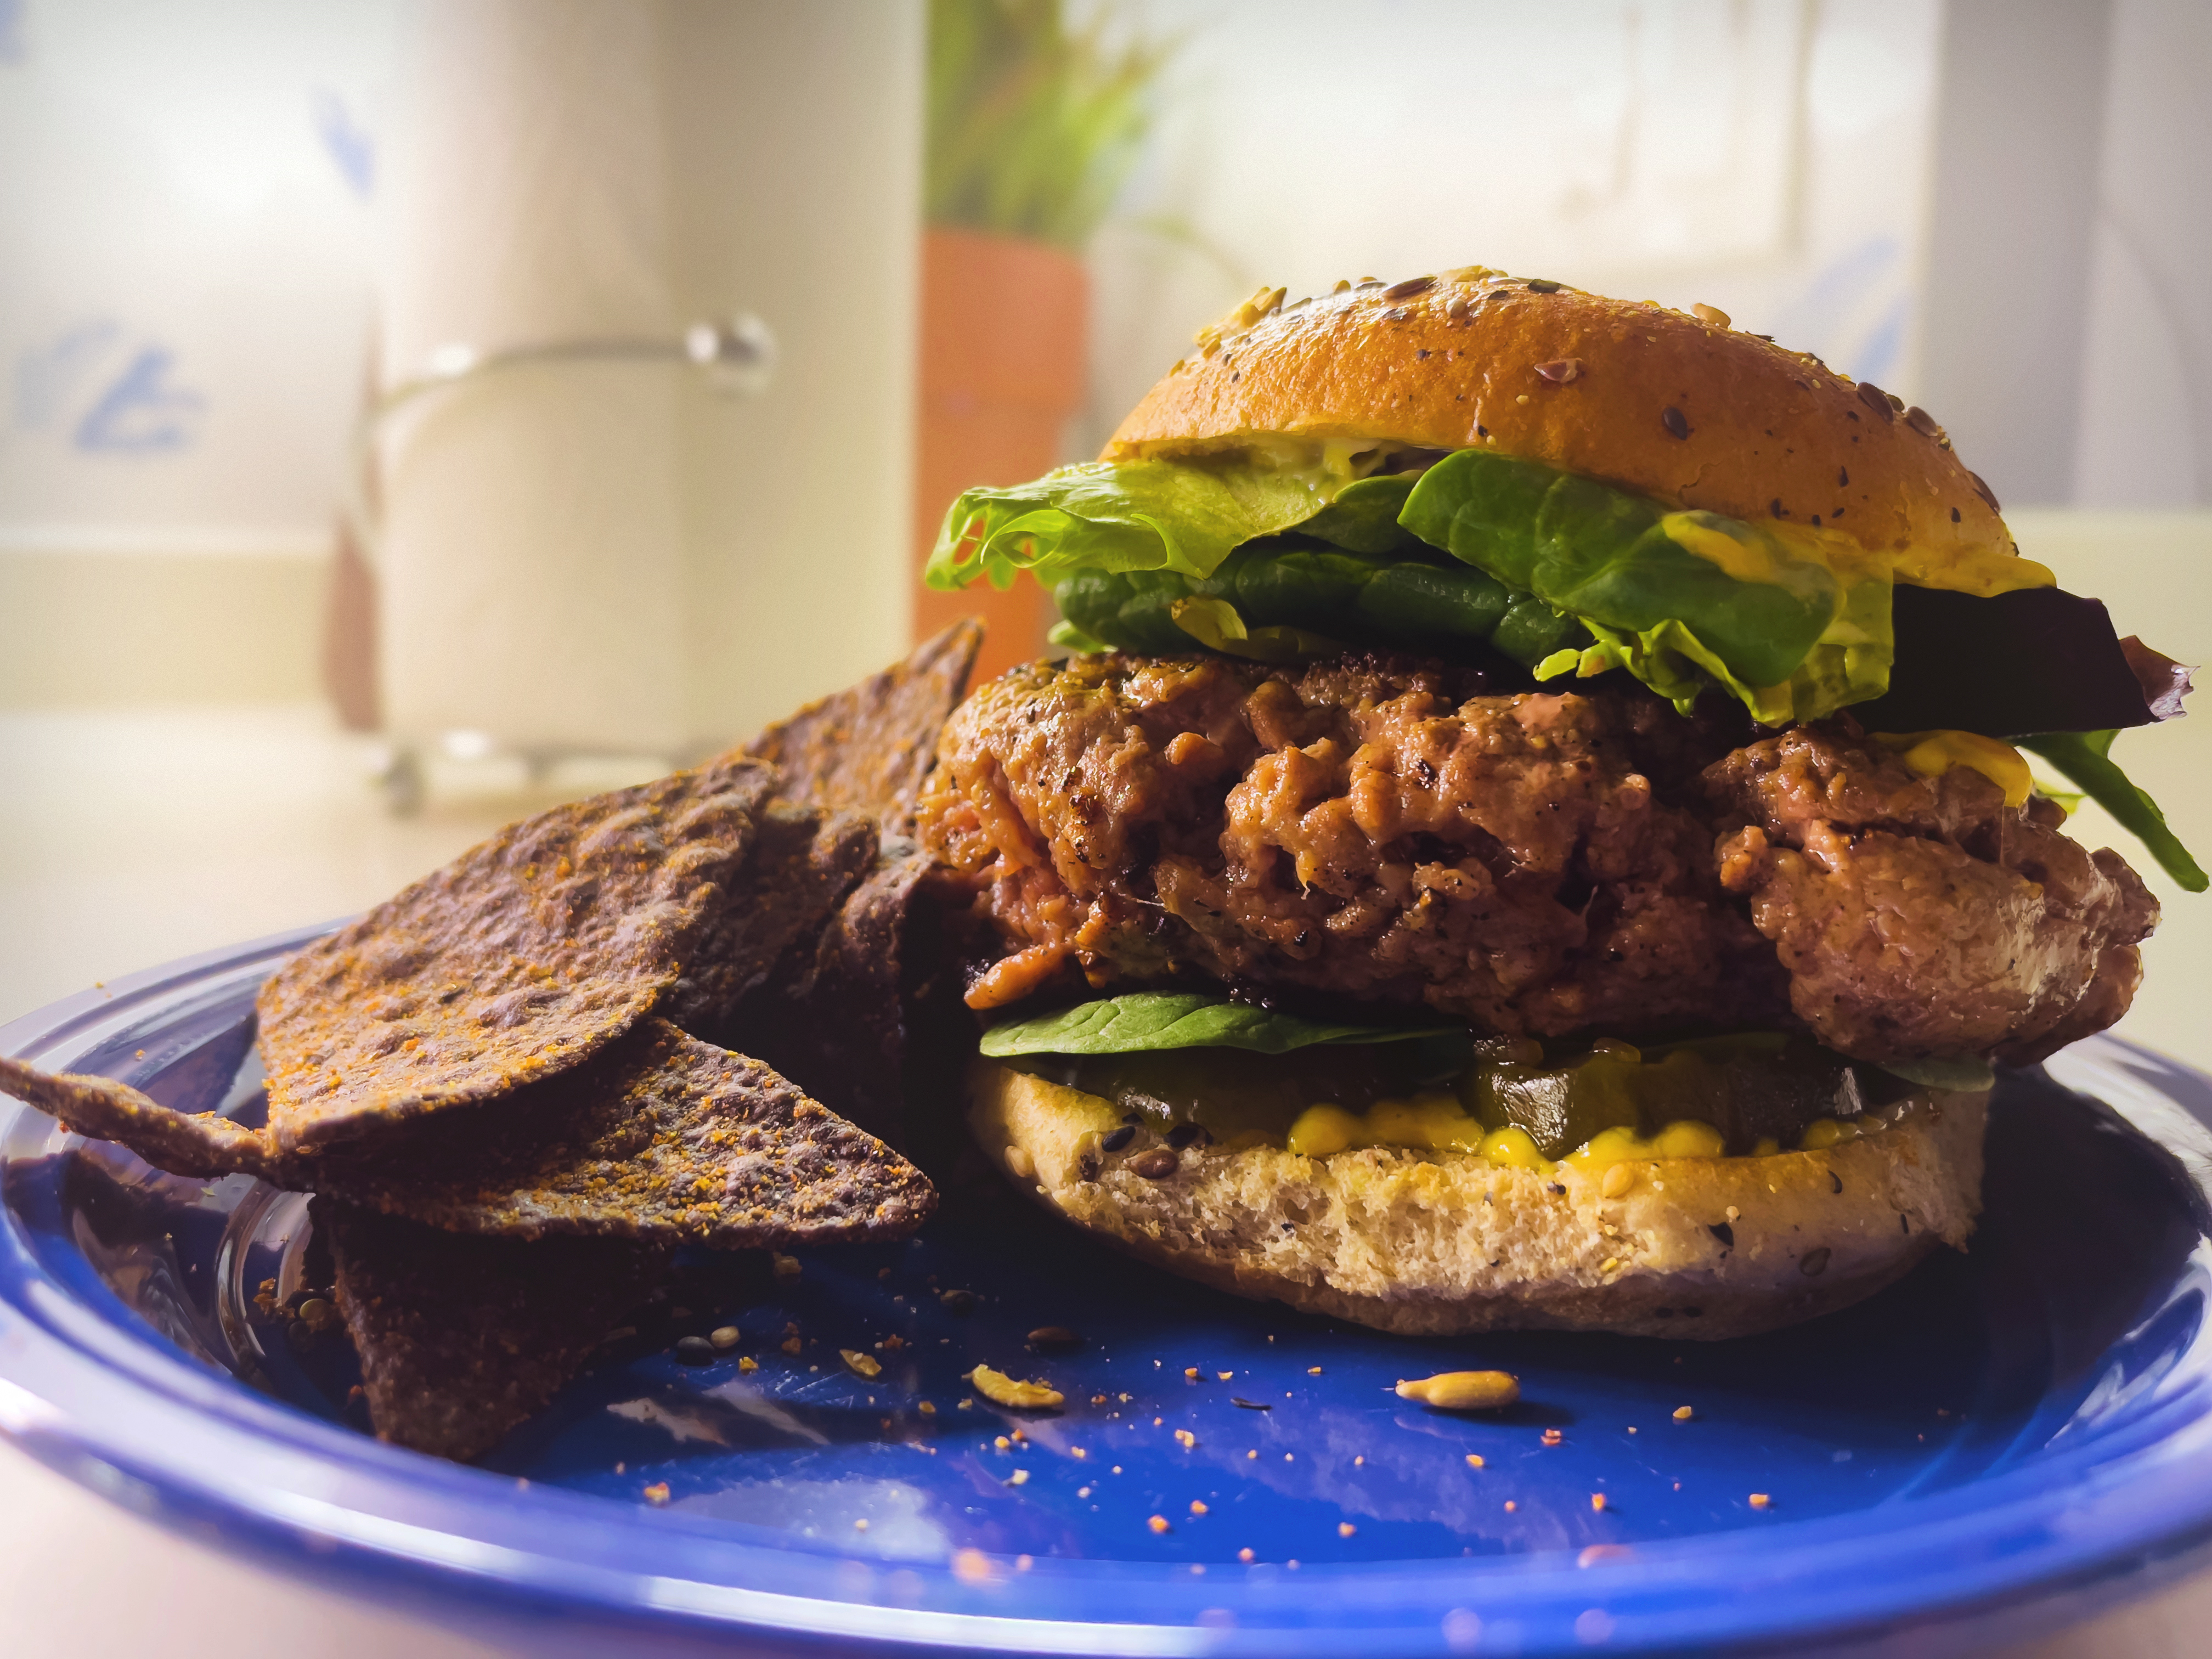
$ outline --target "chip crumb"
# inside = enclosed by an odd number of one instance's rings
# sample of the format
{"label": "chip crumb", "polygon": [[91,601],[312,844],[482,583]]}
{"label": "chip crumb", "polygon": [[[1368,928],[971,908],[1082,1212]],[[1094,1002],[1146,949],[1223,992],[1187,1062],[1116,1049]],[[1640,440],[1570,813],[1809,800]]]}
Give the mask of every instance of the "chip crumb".
{"label": "chip crumb", "polygon": [[1485,1458],[1480,1454],[1468,1454],[1465,1461],[1470,1468],[1479,1469],[1486,1468]]}
{"label": "chip crumb", "polygon": [[1234,1372],[1231,1370],[1223,1370],[1217,1373],[1217,1380],[1226,1382],[1233,1379]]}
{"label": "chip crumb", "polygon": [[855,1530],[865,1532],[869,1528],[869,1522],[865,1518],[855,1519],[854,1524]]}
{"label": "chip crumb", "polygon": [[1763,1510],[1770,1506],[1771,1498],[1769,1494],[1755,1492],[1749,1495],[1749,1503],[1752,1508]]}
{"label": "chip crumb", "polygon": [[1189,1504],[1190,1511],[1194,1516],[1203,1516],[1209,1513],[1208,1506],[1201,1500],[1193,1499]]}
{"label": "chip crumb", "polygon": [[1421,1379],[1399,1380],[1395,1389],[1399,1398],[1418,1401],[1444,1410],[1492,1410],[1514,1404],[1519,1398],[1518,1379],[1501,1370],[1445,1372]]}
{"label": "chip crumb", "polygon": [[1692,1419],[1694,1413],[1692,1407],[1686,1405],[1675,1409],[1672,1414],[1675,1421],[1688,1421]]}
{"label": "chip crumb", "polygon": [[968,1379],[978,1392],[999,1405],[1017,1408],[1057,1408],[1064,1403],[1062,1393],[1041,1382],[1018,1380],[985,1365],[978,1364],[969,1373]]}
{"label": "chip crumb", "polygon": [[657,1506],[665,1505],[670,1500],[671,1492],[668,1484],[664,1481],[647,1485],[643,1489],[643,1495],[647,1502]]}
{"label": "chip crumb", "polygon": [[1341,1522],[1338,1524],[1337,1530],[1340,1537],[1348,1538],[1353,1536],[1357,1530],[1355,1525],[1348,1522]]}
{"label": "chip crumb", "polygon": [[1196,1443],[1196,1437],[1194,1432],[1188,1430],[1180,1429],[1175,1431],[1174,1438],[1187,1449],[1194,1449]]}
{"label": "chip crumb", "polygon": [[872,1379],[880,1376],[882,1369],[880,1363],[869,1354],[857,1350],[842,1349],[839,1353],[848,1369],[860,1376]]}
{"label": "chip crumb", "polygon": [[782,1352],[788,1355],[796,1357],[801,1353],[803,1347],[803,1340],[799,1336],[794,1335],[787,1338],[779,1345]]}
{"label": "chip crumb", "polygon": [[1185,1368],[1184,1374],[1187,1379],[1196,1380],[1200,1376],[1199,1369],[1194,1366]]}
{"label": "chip crumb", "polygon": [[741,1356],[738,1360],[738,1369],[741,1374],[757,1372],[759,1369],[758,1362],[749,1356]]}
{"label": "chip crumb", "polygon": [[1324,1374],[1322,1368],[1319,1366],[1312,1366],[1308,1368],[1307,1374],[1310,1376],[1317,1376]]}
{"label": "chip crumb", "polygon": [[925,1416],[934,1416],[938,1412],[933,1401],[925,1399],[918,1402],[916,1409],[919,1414]]}
{"label": "chip crumb", "polygon": [[1547,1428],[1542,1431],[1540,1437],[1541,1443],[1547,1447],[1556,1447],[1563,1443],[1562,1431],[1555,1428]]}
{"label": "chip crumb", "polygon": [[1590,1507],[1594,1512],[1603,1512],[1607,1507],[1607,1497],[1603,1492],[1590,1494]]}
{"label": "chip crumb", "polygon": [[801,1264],[796,1257],[780,1252],[771,1252],[774,1274],[779,1279],[794,1279],[799,1277],[803,1271]]}
{"label": "chip crumb", "polygon": [[1248,1547],[1240,1549],[1238,1555],[1239,1561],[1244,1564],[1251,1564],[1255,1559],[1255,1552]]}
{"label": "chip crumb", "polygon": [[1025,1484],[1029,1478],[1029,1471],[1018,1468],[1012,1473],[1006,1483],[1010,1486],[1018,1486]]}
{"label": "chip crumb", "polygon": [[1504,1505],[1504,1511],[1512,1512],[1516,1511],[1517,1504],[1514,1500],[1506,1500]]}
{"label": "chip crumb", "polygon": [[1166,1534],[1170,1529],[1170,1524],[1165,1517],[1156,1514],[1151,1516],[1146,1523],[1151,1530],[1157,1534]]}

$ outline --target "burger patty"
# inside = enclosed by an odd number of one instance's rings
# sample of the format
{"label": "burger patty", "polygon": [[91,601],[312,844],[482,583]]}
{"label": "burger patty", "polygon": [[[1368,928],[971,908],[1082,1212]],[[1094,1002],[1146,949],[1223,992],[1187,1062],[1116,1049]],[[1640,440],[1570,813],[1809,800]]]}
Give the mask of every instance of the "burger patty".
{"label": "burger patty", "polygon": [[1988,1052],[2027,1059],[2112,1022],[2130,1000],[2156,903],[2116,854],[2087,854],[2057,831],[2051,803],[2008,810],[1995,783],[1963,769],[1926,781],[1842,723],[1760,738],[1723,716],[1684,718],[1639,687],[1601,680],[1576,693],[1499,692],[1473,672],[1367,656],[1285,670],[1231,661],[1099,655],[1020,668],[973,694],[948,725],[922,805],[921,834],[1003,953],[975,975],[967,1000],[988,1009],[1081,979],[1101,989],[1202,975],[1255,993],[1310,992],[1431,1008],[1505,1034],[1646,1036],[1695,1028],[1806,1027],[1837,1049],[1868,1059]]}

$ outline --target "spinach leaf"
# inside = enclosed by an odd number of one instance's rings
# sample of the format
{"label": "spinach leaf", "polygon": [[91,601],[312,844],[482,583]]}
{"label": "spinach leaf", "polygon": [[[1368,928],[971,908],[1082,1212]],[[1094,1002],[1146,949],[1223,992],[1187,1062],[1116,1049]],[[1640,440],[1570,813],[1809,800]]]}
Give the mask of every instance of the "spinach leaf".
{"label": "spinach leaf", "polygon": [[[1599,643],[1571,663],[1583,675],[1620,665],[1663,695],[1686,704],[1711,676],[1766,720],[1817,718],[1887,685],[1889,582],[1877,574],[1847,585],[1835,571],[1761,526],[1705,512],[1682,512],[1583,477],[1484,450],[1454,453],[1425,471],[1409,495],[1401,522],[1424,539],[1588,625]],[[1555,675],[1570,665],[1556,654],[1545,665]]]}
{"label": "spinach leaf", "polygon": [[2018,746],[2043,756],[2140,840],[2166,873],[2187,892],[2203,892],[2212,882],[2169,827],[2163,812],[2149,795],[2133,783],[2109,757],[2117,730],[2090,732],[2053,732],[2017,738]]}
{"label": "spinach leaf", "polygon": [[1389,1042],[1457,1031],[1458,1025],[1382,1026],[1318,1022],[1201,994],[1141,992],[1085,1003],[1054,1014],[997,1025],[981,1037],[981,1053],[994,1059],[1034,1054],[1087,1055],[1199,1048],[1225,1048],[1275,1054],[1312,1045]]}

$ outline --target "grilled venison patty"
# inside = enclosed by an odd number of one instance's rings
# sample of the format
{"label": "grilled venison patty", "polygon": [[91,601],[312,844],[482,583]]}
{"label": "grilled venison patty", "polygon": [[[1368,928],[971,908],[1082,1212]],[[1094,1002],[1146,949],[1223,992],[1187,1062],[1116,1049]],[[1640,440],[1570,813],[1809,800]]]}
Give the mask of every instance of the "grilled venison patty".
{"label": "grilled venison patty", "polygon": [[1844,720],[1763,737],[1719,713],[1688,718],[1616,675],[1569,693],[1503,690],[1478,672],[1367,655],[1285,669],[1223,659],[1097,655],[1027,665],[977,690],[947,725],[921,808],[921,835],[1003,952],[970,985],[971,1006],[998,1007],[1049,989],[1129,985],[1195,974],[1256,991],[1292,990],[1434,1009],[1507,1034],[1649,1036],[1688,1029],[1802,1026],[1838,1050],[1869,1060],[1978,1052],[2024,1061],[2109,1024],[2125,1012],[2141,974],[2136,945],[2156,922],[2156,902],[2117,854],[2086,851],[2058,832],[2055,804],[2007,809],[1996,784],[1962,767],[1923,780]]}

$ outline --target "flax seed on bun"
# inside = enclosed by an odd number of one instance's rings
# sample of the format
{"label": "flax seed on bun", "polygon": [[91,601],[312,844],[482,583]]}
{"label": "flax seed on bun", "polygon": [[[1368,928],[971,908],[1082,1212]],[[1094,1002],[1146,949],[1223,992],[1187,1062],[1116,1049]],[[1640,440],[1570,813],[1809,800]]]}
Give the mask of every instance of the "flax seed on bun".
{"label": "flax seed on bun", "polygon": [[970,1124],[979,1143],[1017,1175],[1018,1188],[1127,1253],[1223,1290],[1406,1334],[1448,1334],[1511,1328],[1595,1329],[1680,1339],[1719,1339],[1777,1328],[1856,1302],[1901,1276],[1940,1243],[1962,1246],[1978,1213],[1986,1094],[1944,1094],[1876,1134],[1825,1148],[1755,1157],[1641,1160],[1589,1171],[1563,1162],[1545,1170],[1492,1164],[1472,1153],[1364,1149],[1310,1158],[1270,1145],[1169,1147],[1140,1136],[1106,1155],[1098,1147],[1122,1122],[1109,1100],[983,1060],[972,1071]]}
{"label": "flax seed on bun", "polygon": [[1929,416],[1829,369],[1816,358],[1734,329],[1711,307],[1702,317],[1471,267],[1386,286],[1376,282],[1285,306],[1281,289],[1266,290],[1200,336],[1200,349],[1176,364],[1120,425],[1102,458],[1180,457],[1236,447],[1273,435],[1382,440],[1419,449],[1488,448],[1633,489],[1678,507],[1842,532],[1871,551],[1896,556],[1899,580],[1976,592],[2049,583],[2049,574],[2020,559],[1994,500]]}

